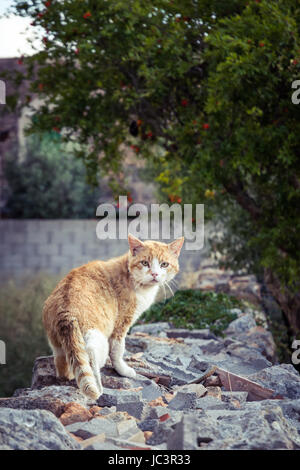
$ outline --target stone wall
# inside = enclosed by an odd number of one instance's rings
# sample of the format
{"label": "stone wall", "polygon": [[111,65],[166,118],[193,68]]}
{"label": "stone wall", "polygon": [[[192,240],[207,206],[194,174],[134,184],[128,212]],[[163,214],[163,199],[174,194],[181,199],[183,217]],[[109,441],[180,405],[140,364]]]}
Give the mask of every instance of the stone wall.
{"label": "stone wall", "polygon": [[[63,275],[73,268],[94,259],[101,259],[105,260],[122,254],[128,250],[127,240],[99,240],[96,235],[96,227],[99,220],[26,220],[2,219],[0,223],[0,277],[1,283],[10,278],[19,278],[32,275],[39,272],[44,272],[56,275]],[[201,263],[208,252],[204,249],[200,251],[183,251],[181,257],[181,271],[193,271],[199,269]]]}

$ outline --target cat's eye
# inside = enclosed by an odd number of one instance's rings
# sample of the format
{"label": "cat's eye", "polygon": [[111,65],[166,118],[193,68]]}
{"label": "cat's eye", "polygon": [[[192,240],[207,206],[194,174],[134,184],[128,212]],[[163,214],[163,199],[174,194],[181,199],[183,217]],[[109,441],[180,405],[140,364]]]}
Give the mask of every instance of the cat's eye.
{"label": "cat's eye", "polygon": [[145,260],[141,261],[141,263],[144,267],[145,266],[149,267],[149,263]]}
{"label": "cat's eye", "polygon": [[161,263],[161,267],[164,268],[168,267],[169,265],[170,264],[166,262],[162,262],[164,263]]}

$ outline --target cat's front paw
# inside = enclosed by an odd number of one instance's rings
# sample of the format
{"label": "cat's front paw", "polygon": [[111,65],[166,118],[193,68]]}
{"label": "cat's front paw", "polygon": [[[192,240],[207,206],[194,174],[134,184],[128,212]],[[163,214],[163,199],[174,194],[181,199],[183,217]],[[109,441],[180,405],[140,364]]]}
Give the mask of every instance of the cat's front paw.
{"label": "cat's front paw", "polygon": [[136,377],[136,373],[134,369],[128,366],[128,365],[124,363],[120,365],[117,366],[119,367],[115,367],[115,370],[122,376],[130,378],[134,378]]}

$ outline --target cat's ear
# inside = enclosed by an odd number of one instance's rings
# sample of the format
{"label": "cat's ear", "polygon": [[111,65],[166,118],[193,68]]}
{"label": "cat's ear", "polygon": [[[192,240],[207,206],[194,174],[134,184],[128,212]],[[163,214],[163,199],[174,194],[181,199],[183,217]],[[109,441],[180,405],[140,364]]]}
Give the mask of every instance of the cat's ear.
{"label": "cat's ear", "polygon": [[177,257],[179,257],[180,252],[184,242],[184,237],[180,237],[182,238],[177,239],[169,244],[168,246],[171,253]]}
{"label": "cat's ear", "polygon": [[133,234],[128,234],[128,241],[130,250],[133,256],[135,256],[143,247],[144,249],[144,243],[137,238],[132,235]]}

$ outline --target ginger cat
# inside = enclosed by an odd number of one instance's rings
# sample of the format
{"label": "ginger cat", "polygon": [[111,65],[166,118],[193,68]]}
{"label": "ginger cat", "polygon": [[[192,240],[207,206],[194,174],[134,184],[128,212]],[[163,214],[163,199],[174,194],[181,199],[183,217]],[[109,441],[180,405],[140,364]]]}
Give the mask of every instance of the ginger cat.
{"label": "ginger cat", "polygon": [[43,305],[43,321],[50,345],[53,351],[57,377],[75,378],[79,388],[87,397],[96,400],[103,392],[100,373],[100,368],[104,366],[109,355],[116,371],[122,376],[135,377],[136,373],[123,359],[125,348],[125,337],[130,327],[154,301],[160,285],[170,281],[179,271],[178,258],[185,238],[180,238],[169,244],[155,241],[142,241],[129,234],[128,239],[130,251],[121,256],[107,261],[94,261],[70,271],[68,275],[62,279]]}

